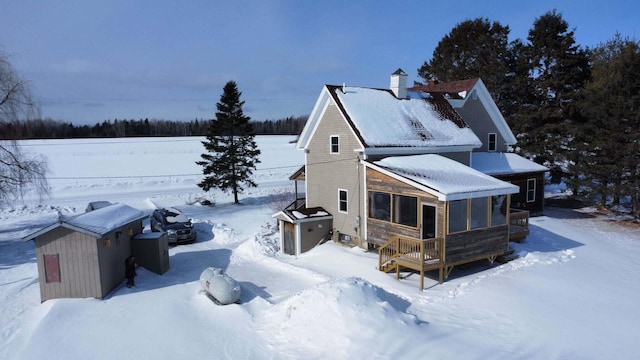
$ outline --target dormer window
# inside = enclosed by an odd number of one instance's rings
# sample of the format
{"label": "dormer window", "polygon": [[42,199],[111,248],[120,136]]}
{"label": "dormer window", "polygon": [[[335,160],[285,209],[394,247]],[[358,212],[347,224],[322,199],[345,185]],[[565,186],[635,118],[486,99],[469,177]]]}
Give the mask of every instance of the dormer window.
{"label": "dormer window", "polygon": [[330,138],[330,153],[333,154],[338,154],[339,152],[339,136],[337,135],[332,135]]}
{"label": "dormer window", "polygon": [[497,134],[495,133],[490,133],[489,132],[488,137],[487,151],[492,152],[498,151],[497,150]]}

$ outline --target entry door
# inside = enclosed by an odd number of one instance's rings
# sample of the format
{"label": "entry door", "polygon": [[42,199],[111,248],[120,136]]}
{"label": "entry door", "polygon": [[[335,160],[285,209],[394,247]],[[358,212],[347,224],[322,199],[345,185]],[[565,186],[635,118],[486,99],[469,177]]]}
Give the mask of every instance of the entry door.
{"label": "entry door", "polygon": [[295,225],[287,222],[283,222],[284,228],[284,239],[283,244],[284,248],[283,251],[285,254],[294,255],[296,254],[295,243]]}
{"label": "entry door", "polygon": [[423,204],[422,207],[422,239],[430,239],[436,237],[436,215],[437,217],[436,207],[431,205]]}

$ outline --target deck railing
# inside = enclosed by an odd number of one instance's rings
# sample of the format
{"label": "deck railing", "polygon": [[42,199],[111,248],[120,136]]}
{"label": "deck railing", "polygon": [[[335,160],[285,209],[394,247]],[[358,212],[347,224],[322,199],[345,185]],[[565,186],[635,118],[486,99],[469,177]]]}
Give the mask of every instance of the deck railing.
{"label": "deck railing", "polygon": [[398,271],[400,265],[416,270],[420,271],[421,275],[420,284],[420,288],[423,289],[423,275],[425,270],[439,268],[443,268],[443,238],[436,238],[423,240],[398,236],[394,236],[378,249],[379,253],[379,270],[386,271],[392,267]]}
{"label": "deck railing", "polygon": [[509,241],[519,241],[525,238],[529,233],[529,211],[514,209],[510,209],[510,230]]}

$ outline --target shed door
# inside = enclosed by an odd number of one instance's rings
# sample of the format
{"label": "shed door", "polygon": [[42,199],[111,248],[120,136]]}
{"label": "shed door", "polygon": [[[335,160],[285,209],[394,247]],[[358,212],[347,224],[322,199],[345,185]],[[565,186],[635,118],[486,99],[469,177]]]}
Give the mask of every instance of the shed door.
{"label": "shed door", "polygon": [[436,237],[436,215],[437,217],[436,207],[431,205],[423,204],[422,207],[422,239],[430,239]]}
{"label": "shed door", "polygon": [[283,252],[290,255],[296,255],[295,248],[295,225],[287,222],[283,222],[284,226],[284,238],[283,245],[284,247]]}

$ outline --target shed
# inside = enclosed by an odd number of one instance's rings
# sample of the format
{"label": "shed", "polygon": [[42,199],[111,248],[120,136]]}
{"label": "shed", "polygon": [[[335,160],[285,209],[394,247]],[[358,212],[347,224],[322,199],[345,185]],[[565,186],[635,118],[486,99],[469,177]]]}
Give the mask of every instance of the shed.
{"label": "shed", "polygon": [[136,235],[131,242],[131,251],[136,260],[136,263],[146,269],[154,272],[158,274],[163,274],[170,269],[169,256],[169,250],[168,237],[166,232],[149,232]]}
{"label": "shed", "polygon": [[41,297],[41,301],[58,298],[81,298],[92,297],[102,299],[125,279],[124,261],[131,253],[131,240],[134,235],[142,232],[142,219],[147,216],[141,211],[123,204],[115,204],[78,215],[72,216],[59,215],[58,221],[23,238],[24,241],[34,240],[36,251]]}

